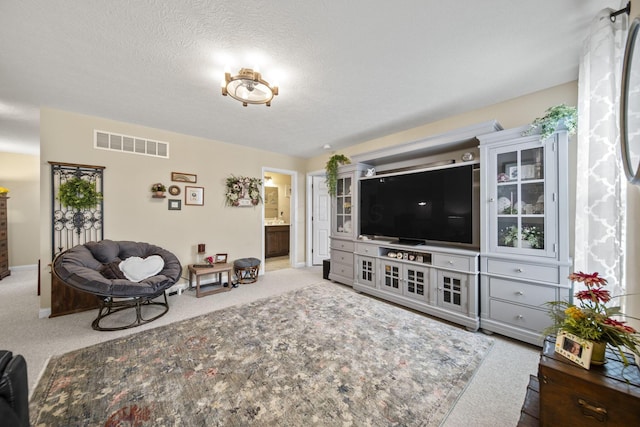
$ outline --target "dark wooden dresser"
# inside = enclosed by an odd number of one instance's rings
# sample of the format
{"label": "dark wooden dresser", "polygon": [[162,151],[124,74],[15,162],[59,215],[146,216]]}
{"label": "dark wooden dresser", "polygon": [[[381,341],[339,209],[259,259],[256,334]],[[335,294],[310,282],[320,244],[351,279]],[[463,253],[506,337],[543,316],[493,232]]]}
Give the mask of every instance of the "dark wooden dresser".
{"label": "dark wooden dresser", "polygon": [[0,195],[0,280],[5,277],[10,275],[8,248],[8,225],[7,202],[9,198],[5,195]]}
{"label": "dark wooden dresser", "polygon": [[[520,426],[600,426],[640,426],[640,371],[634,362],[633,355],[628,355],[630,364],[625,368],[617,353],[608,348],[606,356],[607,362],[601,366],[592,366],[590,370],[585,370],[554,351],[555,337],[549,337],[545,340],[540,360],[537,379],[532,376],[521,414]],[[539,409],[537,420],[535,411]]]}

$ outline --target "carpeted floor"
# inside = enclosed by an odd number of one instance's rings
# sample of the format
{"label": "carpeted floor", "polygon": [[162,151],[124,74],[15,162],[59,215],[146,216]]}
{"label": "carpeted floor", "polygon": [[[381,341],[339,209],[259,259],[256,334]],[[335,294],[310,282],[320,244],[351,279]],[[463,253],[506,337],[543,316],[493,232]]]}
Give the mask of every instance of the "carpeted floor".
{"label": "carpeted floor", "polygon": [[336,287],[314,285],[303,289],[241,305],[78,350],[51,359],[31,397],[31,420],[33,425],[181,425],[185,426],[226,425],[439,425],[451,409],[492,345],[493,339],[481,334],[468,332],[377,300]]}

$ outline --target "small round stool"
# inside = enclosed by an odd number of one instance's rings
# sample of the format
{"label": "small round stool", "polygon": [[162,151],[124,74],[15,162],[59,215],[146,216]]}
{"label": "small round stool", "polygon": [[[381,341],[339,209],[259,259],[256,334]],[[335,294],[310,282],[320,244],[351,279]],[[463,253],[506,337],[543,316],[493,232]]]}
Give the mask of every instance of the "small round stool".
{"label": "small round stool", "polygon": [[242,258],[234,261],[234,272],[236,276],[239,283],[244,284],[253,283],[257,281],[260,264],[260,260],[256,258]]}

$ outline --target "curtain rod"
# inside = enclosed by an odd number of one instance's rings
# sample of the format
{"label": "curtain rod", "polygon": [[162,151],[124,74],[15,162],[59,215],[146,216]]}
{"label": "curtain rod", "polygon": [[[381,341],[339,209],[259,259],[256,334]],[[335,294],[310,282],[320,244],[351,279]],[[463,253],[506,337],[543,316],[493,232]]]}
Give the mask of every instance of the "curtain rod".
{"label": "curtain rod", "polygon": [[626,7],[617,11],[613,12],[610,14],[610,18],[611,22],[615,22],[618,15],[625,13],[628,15],[630,14],[631,6],[630,0],[626,6]]}

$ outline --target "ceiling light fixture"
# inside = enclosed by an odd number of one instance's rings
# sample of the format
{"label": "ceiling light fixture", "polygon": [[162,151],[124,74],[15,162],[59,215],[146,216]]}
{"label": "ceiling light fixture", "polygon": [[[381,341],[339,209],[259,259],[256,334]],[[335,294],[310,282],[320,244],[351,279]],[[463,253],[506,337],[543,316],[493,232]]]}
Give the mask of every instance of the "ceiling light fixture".
{"label": "ceiling light fixture", "polygon": [[274,96],[278,95],[278,86],[272,86],[266,81],[262,79],[261,73],[249,68],[242,68],[237,75],[232,76],[226,71],[224,80],[222,83],[222,96],[228,95],[241,102],[245,107],[249,104],[265,104],[269,107]]}

